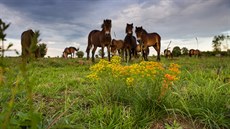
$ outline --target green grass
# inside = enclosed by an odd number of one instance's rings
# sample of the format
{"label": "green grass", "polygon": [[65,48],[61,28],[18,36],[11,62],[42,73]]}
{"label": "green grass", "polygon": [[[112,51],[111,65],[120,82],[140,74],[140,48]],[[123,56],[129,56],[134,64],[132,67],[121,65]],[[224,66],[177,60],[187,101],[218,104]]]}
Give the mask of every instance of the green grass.
{"label": "green grass", "polygon": [[[102,81],[96,82],[92,81],[85,77],[90,73],[89,67],[93,65],[91,62],[84,59],[65,59],[51,58],[39,59],[28,64],[24,70],[20,58],[4,58],[1,63],[2,73],[0,77],[3,81],[0,87],[0,124],[2,128],[21,128],[25,127],[42,128],[80,128],[101,128],[110,129],[119,128],[129,129],[150,128],[157,124],[161,123],[166,129],[175,126],[182,127],[186,127],[183,122],[179,118],[184,118],[188,127],[195,128],[209,128],[213,129],[224,128],[230,128],[230,82],[223,81],[227,78],[230,78],[230,57],[208,57],[196,58],[182,57],[169,60],[162,58],[161,62],[167,65],[170,63],[176,63],[180,65],[181,69],[180,79],[174,83],[172,88],[165,96],[161,102],[157,101],[160,91],[161,85],[156,81],[147,80],[142,83],[135,84],[133,88],[127,87],[122,80],[112,78],[108,75],[104,76]],[[141,62],[139,60],[129,62],[129,64]],[[155,58],[149,59],[155,61]],[[168,118],[173,119],[171,122]]]}

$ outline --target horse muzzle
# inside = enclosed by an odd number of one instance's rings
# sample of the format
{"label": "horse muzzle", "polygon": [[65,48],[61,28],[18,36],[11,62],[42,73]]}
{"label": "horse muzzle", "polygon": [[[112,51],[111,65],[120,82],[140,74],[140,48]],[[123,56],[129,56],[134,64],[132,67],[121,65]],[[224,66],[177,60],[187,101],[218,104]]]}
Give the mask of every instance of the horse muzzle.
{"label": "horse muzzle", "polygon": [[111,32],[107,31],[106,30],[105,35],[110,35],[110,33]]}

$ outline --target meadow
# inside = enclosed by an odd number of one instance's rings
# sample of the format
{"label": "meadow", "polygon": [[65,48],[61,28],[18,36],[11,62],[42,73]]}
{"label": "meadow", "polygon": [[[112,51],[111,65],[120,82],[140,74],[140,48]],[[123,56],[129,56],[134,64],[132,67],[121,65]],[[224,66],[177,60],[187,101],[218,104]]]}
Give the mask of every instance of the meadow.
{"label": "meadow", "polygon": [[1,84],[0,89],[0,122],[1,128],[16,128],[64,129],[162,129],[225,129],[230,128],[230,57],[203,57],[199,58],[193,57],[183,57],[171,59],[166,59],[162,57],[160,63],[155,62],[156,58],[150,58],[150,61],[144,62],[139,59],[135,59],[128,63],[124,62],[120,62],[120,58],[116,57],[111,61],[96,59],[96,63],[92,63],[84,59],[42,58],[32,61],[28,64],[23,64],[20,58],[1,58],[0,81]]}

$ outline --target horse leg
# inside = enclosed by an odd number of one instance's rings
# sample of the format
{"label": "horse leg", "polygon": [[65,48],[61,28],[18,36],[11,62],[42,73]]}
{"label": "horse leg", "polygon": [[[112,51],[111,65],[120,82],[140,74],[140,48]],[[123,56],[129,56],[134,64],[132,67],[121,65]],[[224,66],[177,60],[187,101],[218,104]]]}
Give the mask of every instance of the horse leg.
{"label": "horse leg", "polygon": [[129,51],[129,62],[131,59],[132,53],[132,49],[129,49],[128,53]]}
{"label": "horse leg", "polygon": [[124,49],[122,47],[121,51],[121,55],[120,56],[122,57],[122,61],[124,61]]}
{"label": "horse leg", "polygon": [[95,62],[94,55],[97,48],[95,45],[92,51],[92,62]]}
{"label": "horse leg", "polygon": [[104,47],[103,45],[101,49],[102,55],[102,59],[104,59]]}
{"label": "horse leg", "polygon": [[143,50],[143,54],[145,62],[146,61],[148,61],[148,57],[147,59],[148,53],[148,48],[147,48]]}
{"label": "horse leg", "polygon": [[157,52],[157,61],[160,61],[160,49],[158,45],[157,46],[153,46],[154,48]]}
{"label": "horse leg", "polygon": [[109,62],[110,60],[110,45],[108,45],[107,47],[108,57]]}
{"label": "horse leg", "polygon": [[127,49],[125,49],[125,60],[127,63]]}
{"label": "horse leg", "polygon": [[90,57],[89,57],[91,46],[92,48],[92,45],[88,45],[86,50],[87,54],[87,59],[88,61]]}

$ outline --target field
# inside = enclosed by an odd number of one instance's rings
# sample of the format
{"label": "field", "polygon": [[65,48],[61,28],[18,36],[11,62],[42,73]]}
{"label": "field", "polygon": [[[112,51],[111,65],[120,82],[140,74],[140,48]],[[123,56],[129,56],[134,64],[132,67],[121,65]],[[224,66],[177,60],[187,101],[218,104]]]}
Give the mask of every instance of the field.
{"label": "field", "polygon": [[122,62],[118,58],[111,63],[97,59],[95,64],[83,59],[79,59],[45,58],[32,61],[28,64],[22,64],[20,58],[1,58],[0,81],[1,84],[0,89],[0,122],[1,128],[24,128],[83,129],[144,129],[148,128],[157,129],[198,129],[202,128],[207,129],[224,129],[230,128],[230,57],[206,57],[196,58],[182,57],[168,60],[162,57],[161,63],[155,62],[155,58],[150,58],[150,63],[141,63],[141,60],[135,59],[128,63]]}

